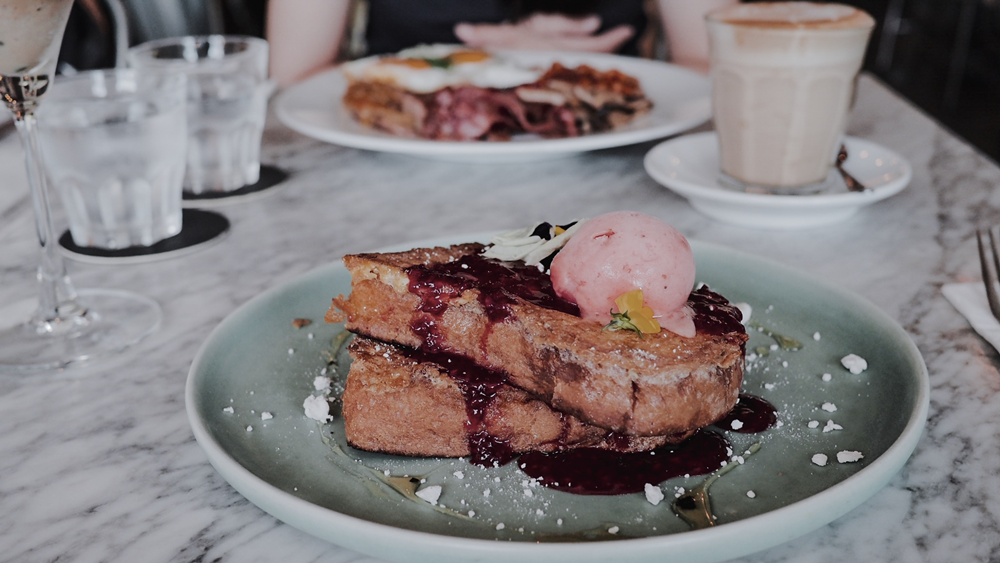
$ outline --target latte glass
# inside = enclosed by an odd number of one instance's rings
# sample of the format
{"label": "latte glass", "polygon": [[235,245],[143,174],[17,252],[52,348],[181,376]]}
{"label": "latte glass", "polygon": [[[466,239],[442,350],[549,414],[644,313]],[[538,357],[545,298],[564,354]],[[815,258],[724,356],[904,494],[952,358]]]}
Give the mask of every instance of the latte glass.
{"label": "latte glass", "polygon": [[864,11],[845,5],[802,2],[742,3],[707,15],[710,44],[713,116],[719,140],[721,171],[724,178],[743,188],[782,192],[801,192],[822,189],[830,175],[842,138],[853,96],[856,77],[861,65],[874,20]]}

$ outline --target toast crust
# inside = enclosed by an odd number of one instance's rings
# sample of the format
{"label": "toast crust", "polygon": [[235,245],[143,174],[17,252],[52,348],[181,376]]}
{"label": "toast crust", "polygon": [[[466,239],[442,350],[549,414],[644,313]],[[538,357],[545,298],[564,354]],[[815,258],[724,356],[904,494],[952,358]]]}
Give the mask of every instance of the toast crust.
{"label": "toast crust", "polygon": [[352,362],[342,400],[346,437],[352,447],[370,451],[412,456],[462,457],[475,454],[470,434],[483,431],[516,454],[532,451],[548,452],[586,447],[628,452],[646,451],[668,444],[681,442],[687,435],[644,437],[624,436],[584,423],[575,417],[551,409],[548,405],[516,387],[502,384],[489,394],[477,425],[469,416],[469,402],[459,381],[441,364],[397,346],[358,336],[349,347]]}
{"label": "toast crust", "polygon": [[[601,325],[514,297],[508,318],[491,323],[476,288],[466,290],[448,300],[442,312],[433,315],[421,310],[421,298],[410,291],[410,273],[413,268],[446,264],[480,252],[482,244],[466,244],[443,248],[414,249],[407,252],[347,255],[343,261],[352,275],[352,295],[335,299],[328,317],[334,321],[343,318],[349,331],[414,348],[434,348],[467,357],[486,368],[506,373],[511,383],[556,409],[599,427],[634,436],[660,436],[682,433],[711,424],[731,411],[736,402],[742,380],[746,334],[736,316],[726,321],[727,331],[699,331],[694,338],[685,338],[666,331],[643,337],[627,331],[603,331]],[[709,307],[718,314],[739,315],[722,297]]]}

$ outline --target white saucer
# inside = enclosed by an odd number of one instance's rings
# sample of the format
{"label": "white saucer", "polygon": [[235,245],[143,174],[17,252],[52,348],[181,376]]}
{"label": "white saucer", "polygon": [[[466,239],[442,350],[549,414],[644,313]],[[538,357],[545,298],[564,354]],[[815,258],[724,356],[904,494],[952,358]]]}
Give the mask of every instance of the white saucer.
{"label": "white saucer", "polygon": [[875,143],[854,137],[845,137],[845,143],[848,154],[844,169],[871,190],[866,192],[848,192],[838,174],[828,189],[813,195],[775,195],[742,192],[720,183],[718,148],[716,132],[707,132],[679,137],[657,145],[644,157],[645,168],[652,178],[670,190],[686,198],[696,210],[719,221],[746,227],[769,229],[792,229],[813,227],[839,222],[852,216],[858,209],[897,194],[907,186],[912,176],[912,169],[908,162],[897,153]]}

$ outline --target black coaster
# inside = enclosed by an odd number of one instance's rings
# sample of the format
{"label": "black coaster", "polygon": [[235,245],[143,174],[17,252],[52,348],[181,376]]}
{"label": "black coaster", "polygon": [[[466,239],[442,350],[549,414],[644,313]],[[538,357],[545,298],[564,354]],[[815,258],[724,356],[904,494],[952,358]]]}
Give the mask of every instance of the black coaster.
{"label": "black coaster", "polygon": [[188,206],[229,203],[233,201],[242,199],[259,194],[285,181],[290,176],[287,172],[274,166],[261,164],[260,169],[260,176],[258,182],[230,192],[205,192],[198,194],[184,191],[182,197]]}
{"label": "black coaster", "polygon": [[194,209],[183,209],[181,233],[150,246],[137,246],[113,250],[90,247],[82,247],[75,244],[69,231],[64,232],[58,241],[65,255],[77,261],[102,264],[143,263],[161,260],[191,253],[219,240],[222,235],[228,232],[231,223],[226,217],[216,212]]}

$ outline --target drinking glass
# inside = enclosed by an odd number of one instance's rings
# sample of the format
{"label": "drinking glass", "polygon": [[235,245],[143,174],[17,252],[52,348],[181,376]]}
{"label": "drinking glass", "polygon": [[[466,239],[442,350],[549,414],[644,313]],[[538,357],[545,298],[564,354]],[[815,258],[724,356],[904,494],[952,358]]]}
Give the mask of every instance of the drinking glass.
{"label": "drinking glass", "polygon": [[241,36],[209,35],[177,37],[155,40],[130,48],[128,56],[131,67],[148,70],[179,70],[188,76],[188,154],[184,190],[193,194],[216,192],[231,192],[258,182],[260,175],[260,151],[270,86],[267,80],[268,44],[264,39]]}
{"label": "drinking glass", "polygon": [[40,257],[37,275],[39,294],[35,311],[25,322],[11,323],[12,318],[24,312],[29,301],[22,301],[0,307],[0,345],[0,371],[16,371],[62,367],[74,362],[121,350],[150,334],[159,326],[163,314],[156,302],[146,297],[118,290],[75,290],[68,276],[58,248],[49,203],[50,196],[39,150],[35,112],[42,98],[52,83],[59,47],[73,0],[0,0],[0,94],[11,112],[24,149],[29,189],[36,222],[36,232],[40,248]]}
{"label": "drinking glass", "polygon": [[857,76],[875,20],[865,12],[852,6],[832,3],[790,2],[760,3],[740,3],[708,14],[706,19],[710,49],[714,125],[718,134],[721,166],[724,183],[757,192],[784,194],[819,192],[828,186],[838,149],[841,144]]}
{"label": "drinking glass", "polygon": [[61,77],[36,115],[41,128],[39,142],[45,157],[46,177],[53,192],[59,194],[74,243],[80,247],[115,249],[153,245],[180,232],[182,228],[182,185],[186,162],[186,76],[181,73],[114,69],[82,72],[70,77]]}

